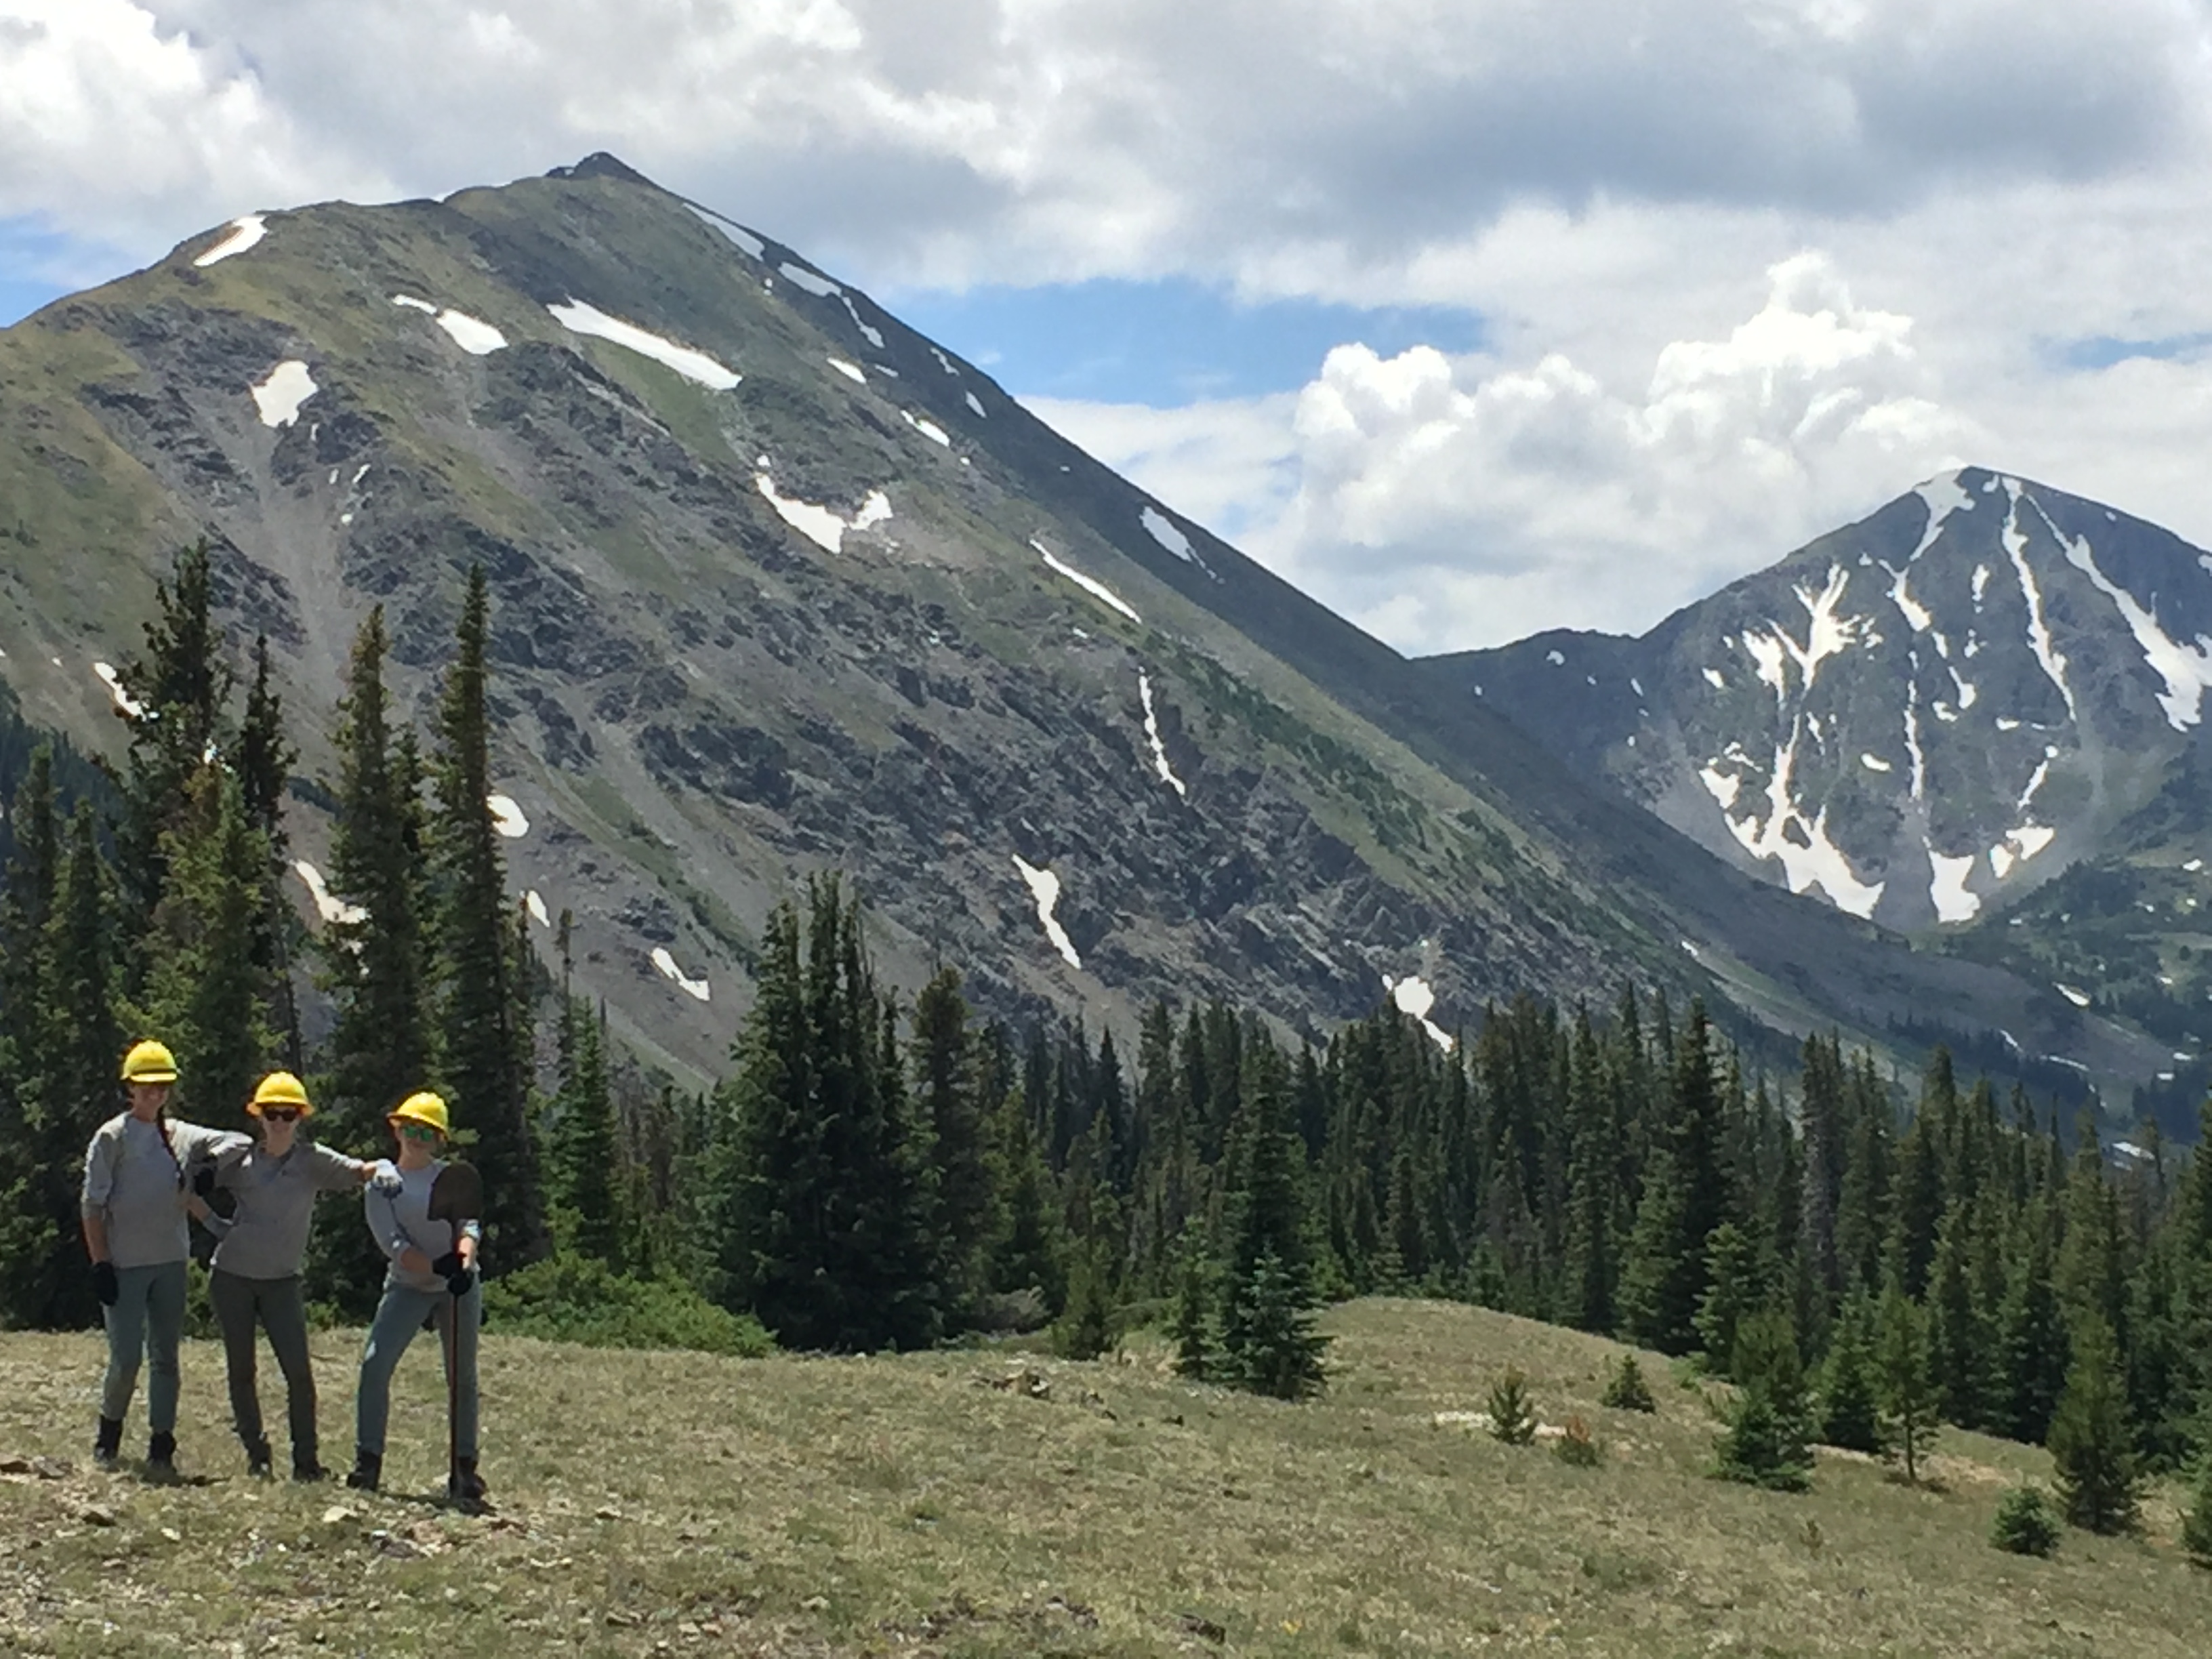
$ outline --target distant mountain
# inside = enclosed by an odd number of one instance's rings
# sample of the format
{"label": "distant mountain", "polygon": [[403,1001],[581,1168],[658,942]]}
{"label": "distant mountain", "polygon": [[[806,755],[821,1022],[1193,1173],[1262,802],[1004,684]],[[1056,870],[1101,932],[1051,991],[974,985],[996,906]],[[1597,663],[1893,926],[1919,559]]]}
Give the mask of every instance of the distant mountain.
{"label": "distant mountain", "polygon": [[[2040,484],[1972,467],[1939,477],[1632,638],[1560,632],[1420,665],[1462,704],[1503,714],[1574,767],[1743,869],[1852,914],[1910,932],[1942,927],[1953,950],[2017,966],[2076,1005],[2125,1008],[2127,981],[2141,979],[2154,1000],[2177,989],[2197,907],[2212,894],[2197,873],[2212,849],[2212,826],[2202,810],[2205,693],[2212,685],[2212,556],[2154,525]],[[2075,884],[2021,912],[2020,902],[2078,865],[2102,868],[2117,859],[2172,873],[2150,893],[2127,881],[2131,914],[2175,923],[2166,947],[2124,969],[2116,949],[2069,950]],[[1978,921],[2014,931],[2000,943],[1957,927]],[[2173,1010],[2149,1022],[2175,1034]]]}
{"label": "distant mountain", "polygon": [[[599,156],[544,178],[428,202],[259,213],[191,240],[150,270],[52,306],[0,337],[0,670],[30,721],[112,750],[119,734],[101,667],[131,653],[171,550],[209,534],[230,627],[270,635],[307,755],[295,836],[311,866],[326,840],[327,724],[351,638],[371,603],[387,608],[404,705],[425,713],[468,567],[483,565],[494,593],[500,794],[518,891],[538,918],[575,913],[580,979],[639,1049],[694,1078],[718,1070],[748,993],[752,928],[807,871],[850,869],[868,896],[888,976],[909,987],[948,959],[998,1012],[1061,1011],[1128,1029],[1144,1000],[1221,995],[1291,1027],[1325,1027],[1393,993],[1448,1033],[1516,992],[1611,999],[1624,983],[1711,996],[1742,1035],[1836,1024],[1909,1059],[1929,1030],[1996,1044],[1997,1031],[2112,1080],[2146,1075],[2164,1053],[2126,1025],[2081,1014],[2001,965],[1928,957],[1865,922],[1790,898],[1699,849],[1746,861],[1733,831],[1670,808],[1692,840],[1600,785],[1638,726],[1610,738],[1607,709],[1638,642],[1607,641],[1571,672],[1534,657],[1529,687],[1598,682],[1558,702],[1589,718],[1522,731],[1499,684],[1439,699],[1470,665],[1411,665],[1085,455],[965,363],[784,246]],[[1641,704],[1698,772],[1735,776],[1738,817],[1764,785],[1725,748],[1789,754],[1795,802],[1843,734],[1790,678],[1795,642],[1741,643],[1793,617],[1824,699],[1856,653],[1912,650],[1899,629],[1829,647],[1874,579],[1839,555],[1843,588],[1809,564],[1727,632],[1750,657],[1686,645],[1726,682],[1728,738],[1678,726],[1689,697]],[[2025,786],[1991,760],[1974,835],[2035,872],[2066,857],[2077,772],[2057,757],[2023,810],[1997,811]],[[1873,842],[1825,784],[1843,894],[1889,885],[1910,826]],[[2015,519],[2045,587],[2045,491],[2022,500],[1966,482],[1945,523]],[[1981,663],[1995,614],[1957,664],[1981,678],[1972,715],[1996,707],[2057,730],[2032,676],[2000,683]],[[1934,643],[1925,641],[1924,766],[1951,766]],[[1922,793],[1930,845],[1948,854],[1967,833],[1932,781]],[[1923,589],[1904,510],[1881,552]],[[2064,666],[2071,696],[2101,684],[2088,657]],[[2100,798],[2140,799],[2108,763]]]}

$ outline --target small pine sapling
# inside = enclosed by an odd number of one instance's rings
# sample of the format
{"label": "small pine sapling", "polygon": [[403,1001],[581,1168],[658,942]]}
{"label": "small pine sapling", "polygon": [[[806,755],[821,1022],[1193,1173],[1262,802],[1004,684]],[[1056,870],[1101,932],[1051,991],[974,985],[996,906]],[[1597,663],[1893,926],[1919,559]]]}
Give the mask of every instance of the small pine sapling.
{"label": "small pine sapling", "polygon": [[1213,1355],[1206,1264],[1200,1251],[1186,1248],[1178,1290],[1174,1323],[1176,1352],[1175,1365],[1177,1374],[1194,1381],[1208,1380]]}
{"label": "small pine sapling", "polygon": [[1533,1441],[1537,1425],[1523,1374],[1516,1368],[1509,1368],[1489,1391],[1486,1404],[1491,1422],[1490,1433],[1497,1439],[1511,1445],[1528,1445]]}
{"label": "small pine sapling", "polygon": [[1559,1461],[1572,1467],[1583,1468],[1596,1467],[1602,1460],[1601,1449],[1586,1420],[1577,1413],[1568,1418],[1559,1437],[1553,1443],[1553,1454]]}
{"label": "small pine sapling", "polygon": [[2024,1486],[2009,1489],[2000,1500],[1990,1540],[1996,1548],[2017,1554],[2048,1557],[2057,1550],[2060,1537],[2060,1525],[2043,1493],[2039,1488]]}
{"label": "small pine sapling", "polygon": [[1656,1401],[1634,1353],[1624,1353],[1607,1380],[1600,1403],[1609,1408],[1650,1413],[1656,1413]]}

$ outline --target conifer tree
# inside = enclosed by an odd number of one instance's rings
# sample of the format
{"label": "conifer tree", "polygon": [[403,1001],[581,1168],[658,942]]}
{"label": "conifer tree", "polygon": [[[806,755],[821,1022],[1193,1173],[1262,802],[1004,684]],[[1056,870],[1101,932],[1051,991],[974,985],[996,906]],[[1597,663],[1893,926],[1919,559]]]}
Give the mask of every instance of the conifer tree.
{"label": "conifer tree", "polygon": [[1047,1318],[1055,1317],[1065,1305],[1067,1286],[1060,1210],[1053,1174],[1045,1161],[1019,1088],[1006,1090],[991,1121],[991,1153],[994,1188],[1000,1194],[999,1226],[989,1243],[988,1284],[1000,1296],[1035,1293]]}
{"label": "conifer tree", "polygon": [[179,1103],[204,1121],[235,1123],[257,1079],[266,1070],[272,1040],[266,1018],[273,997],[254,948],[264,911],[267,856],[265,840],[248,821],[238,777],[212,764],[198,769],[185,783],[189,803],[162,834],[161,853],[168,885],[153,917],[152,936],[146,948],[148,1027],[167,1033],[180,1065]]}
{"label": "conifer tree", "polygon": [[53,1257],[62,1243],[52,1236],[51,1182],[42,1160],[54,1150],[43,1124],[47,1093],[46,1042],[50,1027],[47,986],[52,927],[61,878],[61,846],[50,747],[42,744],[32,754],[9,820],[15,833],[0,908],[0,1326],[22,1327],[46,1322],[52,1298]]}
{"label": "conifer tree", "polygon": [[78,1243],[78,1191],[85,1146],[92,1129],[120,1107],[119,1089],[113,1080],[123,1036],[116,1017],[114,902],[91,804],[81,799],[70,822],[44,954],[45,1010],[34,1036],[40,1055],[38,1093],[25,1103],[29,1135],[28,1178],[19,1201],[39,1249],[21,1289],[25,1322],[43,1328],[78,1328],[98,1319],[88,1261]]}
{"label": "conifer tree", "polygon": [[1182,1250],[1173,1329],[1176,1347],[1175,1366],[1178,1374],[1193,1380],[1207,1380],[1216,1352],[1210,1316],[1213,1299],[1207,1285],[1206,1252],[1188,1238]]}
{"label": "conifer tree", "polygon": [[2022,1213],[2014,1249],[2015,1261],[1996,1322],[1998,1395],[1993,1414],[2001,1431],[2025,1443],[2043,1444],[2070,1364],[2070,1338],[2054,1281],[2050,1204],[2037,1200]]}
{"label": "conifer tree", "polygon": [[757,1000],[740,1035],[728,1101],[732,1133],[722,1260],[731,1306],[750,1306],[787,1346],[853,1352],[927,1345],[940,1329],[937,1259],[929,1247],[930,1151],[912,1120],[895,1032],[896,1004],[879,997],[862,941],[858,910],[835,877],[810,881],[805,954],[800,956],[799,917],[788,905],[779,906],[763,936]]}
{"label": "conifer tree", "polygon": [[1286,1113],[1279,1059],[1270,1051],[1243,1093],[1241,1183],[1230,1197],[1220,1327],[1221,1375],[1240,1386],[1281,1398],[1300,1398],[1321,1387],[1326,1340],[1311,1328],[1316,1297],[1306,1251],[1299,1171],[1304,1161]]}
{"label": "conifer tree", "polygon": [[1801,1353],[1788,1317],[1778,1310],[1767,1310],[1747,1319],[1741,1328],[1730,1368],[1740,1379],[1740,1392],[1719,1450],[1717,1473],[1728,1479],[1781,1491],[1803,1491],[1809,1486],[1813,1464]]}
{"label": "conifer tree", "polygon": [[520,1016],[525,991],[515,975],[504,860],[487,803],[490,793],[488,692],[489,592],[483,568],[472,567],[440,706],[430,848],[435,902],[434,996],[444,1091],[458,1126],[474,1135],[472,1155],[484,1179],[487,1244],[496,1246],[504,1262],[518,1267],[538,1259],[550,1248],[538,1151],[529,1124],[528,1019]]}
{"label": "conifer tree", "polygon": [[2061,1505],[2068,1522],[2100,1534],[2131,1531],[2139,1519],[2141,1485],[2127,1410],[2124,1375],[2113,1332],[2100,1317],[2089,1313],[2073,1327],[2073,1362],[2050,1428],[2048,1443],[2057,1474]]}
{"label": "conifer tree", "polygon": [[963,1316],[988,1285],[988,1245],[999,1227],[998,1195],[992,1177],[986,1112],[979,1094],[969,1013],[957,970],[945,967],[933,975],[915,999],[912,1042],[919,1114],[929,1129],[933,1147],[939,1236],[945,1257],[942,1271],[952,1312]]}
{"label": "conifer tree", "polygon": [[1824,1444],[1886,1456],[1893,1448],[1883,1410],[1875,1344],[1875,1304],[1863,1292],[1854,1292],[1833,1328],[1821,1377],[1818,1437]]}
{"label": "conifer tree", "polygon": [[1879,1311],[1876,1360],[1883,1409],[1891,1424],[1894,1443],[1904,1459],[1907,1481],[1917,1484],[1921,1467],[1936,1437],[1941,1403],[1929,1364],[1925,1315],[1893,1279],[1884,1293]]}
{"label": "conifer tree", "polygon": [[275,685],[267,635],[257,635],[253,657],[253,674],[235,749],[235,764],[247,826],[261,836],[266,854],[256,923],[253,960],[269,994],[268,1023],[286,1068],[301,1074],[307,1069],[291,970],[296,922],[283,890],[290,854],[284,819],[284,800],[297,752],[286,734],[282,699]]}
{"label": "conifer tree", "polygon": [[[428,1002],[420,774],[410,729],[393,726],[384,675],[388,643],[381,606],[373,609],[356,635],[333,738],[338,768],[337,805],[331,832],[331,902],[324,926],[322,981],[332,1000],[335,1021],[322,1059],[326,1075],[319,1093],[318,1139],[350,1155],[374,1158],[392,1153],[384,1118],[404,1097],[434,1083],[433,1036]],[[311,1293],[356,1319],[373,1311],[386,1264],[362,1227],[325,1227],[312,1234],[307,1276]]]}
{"label": "conifer tree", "polygon": [[1768,1287],[1764,1284],[1753,1241],[1731,1221],[1715,1229],[1706,1243],[1706,1289],[1695,1320],[1710,1370],[1718,1376],[1732,1376],[1739,1329],[1768,1302]]}
{"label": "conifer tree", "polygon": [[1944,1419],[1966,1428],[1983,1428],[1991,1414],[1989,1396],[1995,1385],[1989,1370],[1993,1336],[1974,1294],[1972,1254],[1978,1208],[1958,1203],[1948,1210],[1940,1227],[1929,1269],[1926,1310],[1929,1316],[1929,1365]]}
{"label": "conifer tree", "polygon": [[1628,1331],[1639,1341],[1669,1353],[1688,1353],[1698,1341],[1695,1319],[1706,1287],[1705,1246],[1711,1231],[1728,1219],[1724,1171],[1721,1161],[1721,1102],[1712,1068],[1711,1032],[1703,1002],[1694,1001],[1674,1054],[1669,1120],[1663,1139],[1653,1148],[1623,1279],[1620,1305]]}
{"label": "conifer tree", "polygon": [[2189,1504],[2181,1519],[2180,1542],[2192,1561],[2200,1567],[2212,1567],[2212,1445],[2200,1450]]}
{"label": "conifer tree", "polygon": [[132,924],[123,932],[127,943],[125,985],[135,985],[146,966],[134,949],[167,886],[163,838],[185,805],[185,786],[192,773],[211,759],[224,738],[221,722],[232,685],[220,628],[214,620],[211,558],[205,539],[179,553],[170,579],[156,582],[155,617],[145,624],[145,653],[121,666],[118,684],[140,711],[131,719],[128,763],[120,779],[123,809],[116,836],[118,903]]}

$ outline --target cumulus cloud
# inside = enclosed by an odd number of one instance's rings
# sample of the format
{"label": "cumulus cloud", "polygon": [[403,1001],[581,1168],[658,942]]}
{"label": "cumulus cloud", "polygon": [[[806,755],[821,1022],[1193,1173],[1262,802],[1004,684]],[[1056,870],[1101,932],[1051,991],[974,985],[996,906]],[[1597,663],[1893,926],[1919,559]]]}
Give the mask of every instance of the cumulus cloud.
{"label": "cumulus cloud", "polygon": [[[1211,452],[1255,489],[1255,470],[1296,479],[1279,514],[1250,531],[1247,545],[1283,573],[1406,650],[1428,651],[1498,642],[1548,625],[1641,630],[1668,610],[1863,512],[1911,481],[1962,461],[1986,439],[1973,421],[1946,405],[1913,348],[1910,318],[1858,304],[1828,257],[1805,252],[1773,265],[1762,308],[1718,338],[1666,343],[1640,386],[1619,389],[1556,352],[1520,367],[1419,347],[1387,359],[1357,343],[1338,348],[1297,398],[1273,449],[1252,428],[1267,408],[1249,404],[1223,411],[1222,431],[1237,435]],[[1131,410],[1114,419],[1048,410],[1170,501],[1202,446],[1194,412],[1179,416],[1180,441],[1164,457]]]}
{"label": "cumulus cloud", "polygon": [[161,244],[245,208],[343,193],[421,192],[514,176],[599,147],[881,282],[1200,271],[1244,280],[1333,262],[1380,283],[1411,254],[1531,199],[1583,209],[1608,198],[1883,213],[1976,180],[2119,178],[2195,143],[2204,100],[2204,20],[2167,0],[2111,0],[2095,9],[1931,0],[1602,0],[1565,9],[1504,0],[1221,0],[1194,9],[1175,0],[536,0],[527,8],[472,0],[0,0],[0,213],[41,212],[115,236]]}

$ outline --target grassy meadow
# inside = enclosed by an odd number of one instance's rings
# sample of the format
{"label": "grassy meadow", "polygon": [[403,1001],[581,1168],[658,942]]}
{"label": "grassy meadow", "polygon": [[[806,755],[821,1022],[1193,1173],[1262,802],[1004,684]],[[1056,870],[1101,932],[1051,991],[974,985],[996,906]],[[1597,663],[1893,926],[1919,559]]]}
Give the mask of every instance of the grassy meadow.
{"label": "grassy meadow", "polygon": [[[2097,1655],[2197,1659],[2212,1651],[2212,1578],[2182,1559],[2168,1494],[2153,1499],[2141,1537],[2106,1540],[2069,1531],[2053,1560],[2007,1556],[1985,1541],[1999,1492],[2048,1471],[2041,1452],[1947,1431],[1923,1490],[1866,1458],[1823,1452],[1810,1495],[1771,1494],[1708,1480],[1717,1389],[1680,1382],[1663,1359],[1644,1358],[1661,1409],[1650,1418],[1596,1404],[1615,1344],[1460,1305],[1372,1299],[1331,1310],[1333,1383],[1321,1401],[1297,1407],[1194,1388],[1171,1375],[1164,1343],[1135,1337],[1118,1361],[1075,1364],[1009,1349],[860,1359],[742,1359],[583,1349],[486,1333],[484,1466],[498,1513],[471,1519],[441,1509],[445,1398],[428,1339],[402,1364],[383,1494],[250,1481],[227,1427],[219,1350],[186,1345],[178,1486],[88,1466],[100,1346],[91,1335],[0,1335],[0,1652],[30,1655],[258,1654],[1266,1655],[1559,1652],[1594,1655]],[[1515,1449],[1438,1415],[1475,1411],[1507,1364],[1524,1370],[1543,1421],[1586,1417],[1605,1451],[1598,1468],[1568,1468],[1542,1444]],[[349,1460],[355,1332],[315,1338],[326,1462]],[[281,1425],[281,1393],[264,1362],[264,1407]],[[125,1446],[143,1454],[143,1401]]]}

